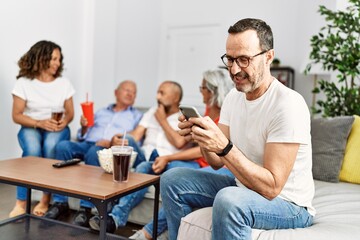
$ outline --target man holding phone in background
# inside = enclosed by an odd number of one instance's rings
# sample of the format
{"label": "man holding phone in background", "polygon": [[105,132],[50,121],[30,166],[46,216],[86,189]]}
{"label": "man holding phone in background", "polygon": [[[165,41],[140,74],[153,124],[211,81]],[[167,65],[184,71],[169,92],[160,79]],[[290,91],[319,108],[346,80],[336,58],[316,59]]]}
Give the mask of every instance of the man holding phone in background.
{"label": "man holding phone in background", "polygon": [[[88,165],[100,166],[98,160],[97,151],[118,144],[119,146],[119,141],[115,138],[116,134],[135,129],[142,117],[142,113],[133,107],[135,100],[137,91],[135,82],[127,80],[120,83],[115,91],[115,95],[116,103],[108,106],[97,111],[95,115],[95,122],[93,127],[87,127],[88,123],[86,118],[82,115],[80,121],[81,127],[78,132],[77,136],[78,142],[67,141],[63,141],[57,144],[55,151],[55,158],[59,160],[68,160],[74,158],[80,158]],[[54,194],[53,199],[54,204],[49,208],[44,217],[54,219],[58,219],[63,215],[68,213],[69,207],[67,197],[62,195]],[[80,209],[74,218],[73,224],[89,227],[89,220],[92,215],[91,210],[93,204],[84,200],[80,200]]]}
{"label": "man holding phone in background", "polygon": [[302,96],[282,84],[270,74],[270,65],[274,58],[272,29],[263,21],[258,19],[242,19],[229,28],[226,46],[226,53],[221,57],[236,87],[227,95],[222,108],[218,127],[210,118],[191,118],[187,121],[181,116],[179,126],[181,135],[198,143],[208,163],[215,169],[226,166],[236,178],[188,169],[173,169],[163,174],[160,185],[161,189],[162,205],[166,213],[170,240],[176,240],[181,219],[195,208],[213,207],[212,214],[212,239],[251,239],[251,229],[274,229],[303,228],[311,225],[315,211],[311,203],[314,195],[314,185],[312,177],[312,159],[309,110]]}
{"label": "man holding phone in background", "polygon": [[[135,172],[141,173],[154,174],[157,164],[161,160],[160,156],[176,153],[186,148],[188,144],[184,137],[178,134],[178,129],[179,105],[183,95],[182,88],[177,82],[171,81],[165,81],[160,84],[157,91],[157,99],[158,105],[149,109],[144,115],[138,126],[133,131],[126,135],[126,139],[125,144],[133,147],[134,151],[138,152],[137,158],[134,162],[140,164],[135,168]],[[119,203],[114,206],[108,218],[107,227],[107,232],[113,233],[117,227],[121,227],[126,225],[130,211],[133,208],[142,201],[148,188],[145,188],[119,199]],[[169,169],[179,167],[196,168],[200,168],[199,164],[193,160],[191,161],[173,161],[166,163],[161,171],[156,171],[157,175]],[[90,227],[94,230],[100,230],[100,221],[99,216],[94,216],[90,221]],[[143,144],[141,148],[138,143],[143,138]]]}

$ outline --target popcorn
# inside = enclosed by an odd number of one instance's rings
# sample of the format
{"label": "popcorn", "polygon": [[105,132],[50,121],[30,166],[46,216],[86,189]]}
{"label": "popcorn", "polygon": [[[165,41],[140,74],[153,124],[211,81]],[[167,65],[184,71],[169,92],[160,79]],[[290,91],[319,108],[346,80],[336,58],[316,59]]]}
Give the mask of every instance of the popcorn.
{"label": "popcorn", "polygon": [[97,151],[99,161],[100,165],[106,172],[111,173],[112,173],[113,169],[113,155],[111,149],[109,148],[110,149],[105,149]]}
{"label": "popcorn", "polygon": [[[113,171],[113,156],[111,148],[107,149],[105,149],[97,151],[97,153],[100,165],[107,173],[112,173]],[[137,156],[137,152],[133,151],[132,154],[130,161],[130,168],[132,168],[133,164],[135,161]]]}

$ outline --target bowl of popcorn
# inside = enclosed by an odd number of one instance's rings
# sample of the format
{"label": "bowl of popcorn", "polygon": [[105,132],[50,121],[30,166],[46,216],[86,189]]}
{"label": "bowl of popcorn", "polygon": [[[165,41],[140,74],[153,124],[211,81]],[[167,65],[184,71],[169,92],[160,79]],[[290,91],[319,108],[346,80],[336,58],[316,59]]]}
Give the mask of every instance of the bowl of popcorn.
{"label": "bowl of popcorn", "polygon": [[[105,149],[97,151],[97,153],[100,165],[107,173],[112,173],[113,171],[113,156],[111,148],[107,149]],[[138,153],[134,151],[133,150],[132,155],[130,161],[130,167],[131,169],[136,159]]]}

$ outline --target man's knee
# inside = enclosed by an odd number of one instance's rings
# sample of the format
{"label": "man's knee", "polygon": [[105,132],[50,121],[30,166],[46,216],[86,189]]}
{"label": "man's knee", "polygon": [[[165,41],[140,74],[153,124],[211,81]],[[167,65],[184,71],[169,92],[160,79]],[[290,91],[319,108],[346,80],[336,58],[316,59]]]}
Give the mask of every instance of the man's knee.
{"label": "man's knee", "polygon": [[214,201],[213,210],[215,215],[222,214],[222,217],[228,216],[235,215],[239,217],[247,213],[251,207],[251,204],[254,204],[254,200],[250,190],[242,187],[238,187],[232,186],[234,187],[227,187],[219,191],[216,196]]}
{"label": "man's knee", "polygon": [[59,160],[67,160],[69,157],[67,155],[68,152],[70,151],[72,142],[67,140],[63,140],[65,141],[60,141],[55,147],[55,158]]}
{"label": "man's knee", "polygon": [[65,140],[64,141],[60,141],[60,142],[56,144],[55,149],[55,150],[60,152],[63,151],[64,151],[70,148],[71,142],[72,141]]}

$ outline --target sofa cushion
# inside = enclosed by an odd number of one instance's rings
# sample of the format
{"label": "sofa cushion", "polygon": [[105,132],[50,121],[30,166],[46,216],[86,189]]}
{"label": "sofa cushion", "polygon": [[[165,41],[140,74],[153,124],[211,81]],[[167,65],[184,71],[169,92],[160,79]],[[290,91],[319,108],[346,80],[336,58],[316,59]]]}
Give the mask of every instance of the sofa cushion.
{"label": "sofa cushion", "polygon": [[343,181],[360,184],[360,155],[359,151],[360,143],[360,117],[355,115],[355,119],[346,145],[344,160],[341,168],[340,175],[340,180]]}
{"label": "sofa cushion", "polygon": [[311,130],[313,158],[313,165],[312,170],[314,179],[330,182],[339,182],[339,175],[344,155],[347,140],[354,120],[354,116],[344,116],[340,117],[312,119],[311,124]]}

